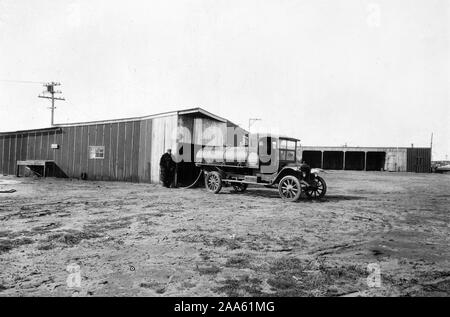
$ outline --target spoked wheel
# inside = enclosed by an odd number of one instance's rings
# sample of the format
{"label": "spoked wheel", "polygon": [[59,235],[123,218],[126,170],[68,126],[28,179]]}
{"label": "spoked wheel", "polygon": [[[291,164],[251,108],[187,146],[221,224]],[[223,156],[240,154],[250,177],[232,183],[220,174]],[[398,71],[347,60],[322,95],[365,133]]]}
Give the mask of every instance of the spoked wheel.
{"label": "spoked wheel", "polygon": [[279,183],[278,188],[279,190],[279,194],[282,199],[286,201],[293,202],[298,200],[301,194],[301,188],[299,180],[295,177],[290,175],[283,177]]}
{"label": "spoked wheel", "polygon": [[326,184],[323,178],[317,176],[312,182],[310,186],[306,188],[305,192],[307,196],[307,197],[311,198],[316,199],[322,198],[325,195],[327,188]]}
{"label": "spoked wheel", "polygon": [[239,183],[241,184],[235,184],[233,185],[233,189],[237,192],[245,192],[246,188],[247,190],[248,184],[244,183]]}
{"label": "spoked wheel", "polygon": [[205,180],[205,186],[210,192],[217,193],[221,190],[222,186],[222,179],[219,173],[215,171],[208,173]]}

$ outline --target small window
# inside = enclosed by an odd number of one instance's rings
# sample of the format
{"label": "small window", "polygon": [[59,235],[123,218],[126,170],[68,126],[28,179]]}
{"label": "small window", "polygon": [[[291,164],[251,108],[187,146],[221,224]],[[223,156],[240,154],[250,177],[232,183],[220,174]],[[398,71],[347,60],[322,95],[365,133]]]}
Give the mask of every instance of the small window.
{"label": "small window", "polygon": [[104,159],[105,147],[103,146],[89,146],[89,158],[92,159]]}
{"label": "small window", "polygon": [[286,151],[286,160],[289,161],[295,161],[295,152],[293,151]]}
{"label": "small window", "polygon": [[285,149],[286,147],[286,140],[280,140],[280,149]]}
{"label": "small window", "polygon": [[287,149],[291,150],[295,150],[296,144],[296,142],[294,141],[287,141]]}
{"label": "small window", "polygon": [[259,151],[260,155],[271,155],[272,153],[272,144],[271,137],[264,137],[259,140]]}
{"label": "small window", "polygon": [[286,150],[280,150],[280,160],[286,160]]}

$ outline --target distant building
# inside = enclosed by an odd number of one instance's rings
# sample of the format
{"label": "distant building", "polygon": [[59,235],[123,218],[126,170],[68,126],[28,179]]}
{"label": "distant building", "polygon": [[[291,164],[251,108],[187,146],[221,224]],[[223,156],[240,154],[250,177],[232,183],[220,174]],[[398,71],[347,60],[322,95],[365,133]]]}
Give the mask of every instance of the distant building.
{"label": "distant building", "polygon": [[349,147],[345,146],[335,147],[305,146],[301,146],[299,156],[310,165],[314,167],[326,169],[345,170],[385,171],[400,172],[431,172],[431,148],[399,147]]}

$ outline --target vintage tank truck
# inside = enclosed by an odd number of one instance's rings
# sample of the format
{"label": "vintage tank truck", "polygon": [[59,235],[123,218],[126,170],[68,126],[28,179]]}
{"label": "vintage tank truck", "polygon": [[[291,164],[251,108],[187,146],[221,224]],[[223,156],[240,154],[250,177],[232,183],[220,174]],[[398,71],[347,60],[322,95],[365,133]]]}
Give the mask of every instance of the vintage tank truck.
{"label": "vintage tank truck", "polygon": [[250,134],[246,146],[230,147],[206,147],[198,151],[195,158],[196,166],[203,170],[206,190],[217,194],[223,186],[232,186],[237,192],[244,192],[249,184],[273,188],[277,187],[280,196],[283,200],[292,202],[298,200],[303,191],[307,197],[315,199],[322,198],[326,193],[327,187],[323,178],[319,176],[319,169],[311,169],[305,162],[301,163],[297,153],[300,145],[298,139],[264,134]]}

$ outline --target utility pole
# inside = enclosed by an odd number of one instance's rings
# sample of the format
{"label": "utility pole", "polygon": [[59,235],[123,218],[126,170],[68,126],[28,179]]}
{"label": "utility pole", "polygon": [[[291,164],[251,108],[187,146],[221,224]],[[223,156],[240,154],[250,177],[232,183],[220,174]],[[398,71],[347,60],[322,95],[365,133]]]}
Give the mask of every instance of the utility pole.
{"label": "utility pole", "polygon": [[432,157],[433,143],[433,131],[431,134],[430,149],[430,153],[431,159],[432,161]]}
{"label": "utility pole", "polygon": [[250,128],[253,123],[257,121],[261,121],[263,119],[257,118],[249,118],[248,127],[248,131],[250,134]]}
{"label": "utility pole", "polygon": [[[50,82],[52,83],[45,83],[44,86],[46,88],[41,95],[37,96],[40,98],[51,99],[51,108],[50,106],[51,112],[51,126],[54,126],[54,111],[56,107],[55,106],[55,100],[60,100],[64,101],[65,99],[61,97],[55,97],[55,94],[60,94],[63,92],[59,91],[55,91],[55,86],[59,86],[62,84],[54,82]],[[48,93],[49,94],[51,95],[49,97]]]}

